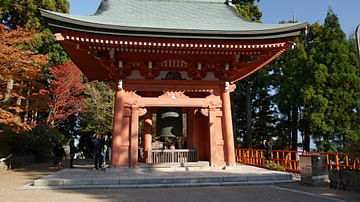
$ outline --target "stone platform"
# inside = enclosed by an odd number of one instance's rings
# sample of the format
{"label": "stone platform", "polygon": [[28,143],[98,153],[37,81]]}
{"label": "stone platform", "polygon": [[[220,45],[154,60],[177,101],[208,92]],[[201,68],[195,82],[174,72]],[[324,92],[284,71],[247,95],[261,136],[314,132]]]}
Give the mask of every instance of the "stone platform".
{"label": "stone platform", "polygon": [[84,166],[71,169],[64,169],[45,177],[34,181],[34,183],[26,186],[26,189],[52,189],[91,188],[128,188],[161,187],[173,187],[196,186],[215,186],[236,185],[259,184],[268,184],[293,182],[291,174],[283,172],[274,171],[266,169],[239,164],[236,166],[219,168],[198,166],[180,167],[150,167],[128,168],[109,168],[102,170],[94,170],[89,166]]}

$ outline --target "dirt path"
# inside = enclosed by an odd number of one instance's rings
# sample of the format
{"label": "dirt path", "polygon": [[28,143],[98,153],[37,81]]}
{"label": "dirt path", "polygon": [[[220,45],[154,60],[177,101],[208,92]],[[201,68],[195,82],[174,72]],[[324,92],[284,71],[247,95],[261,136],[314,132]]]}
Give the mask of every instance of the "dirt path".
{"label": "dirt path", "polygon": [[[85,194],[73,192],[70,194],[66,194],[67,192],[63,190],[21,190],[20,188],[27,184],[31,183],[36,179],[49,175],[57,171],[58,170],[51,166],[51,162],[46,163],[36,164],[24,168],[11,170],[4,172],[0,172],[0,201],[69,201],[75,201],[99,201]],[[63,165],[68,167],[68,162],[64,162]]]}

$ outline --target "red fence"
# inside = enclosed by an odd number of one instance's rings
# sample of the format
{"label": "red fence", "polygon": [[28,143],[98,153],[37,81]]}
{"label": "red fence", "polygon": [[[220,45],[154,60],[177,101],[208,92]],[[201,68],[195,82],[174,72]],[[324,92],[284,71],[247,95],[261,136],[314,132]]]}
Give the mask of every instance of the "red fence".
{"label": "red fence", "polygon": [[[325,155],[327,156],[327,163],[330,169],[335,169],[346,168],[360,170],[360,160],[359,158],[351,160],[348,153],[317,152],[293,151],[277,150],[273,150],[271,154],[272,158],[272,162],[280,166],[280,165],[287,171],[296,172],[300,172],[300,166],[299,155],[310,155],[312,154]],[[237,148],[235,152],[236,152],[236,161],[239,163],[261,167],[265,167],[265,150],[259,149],[241,149]]]}

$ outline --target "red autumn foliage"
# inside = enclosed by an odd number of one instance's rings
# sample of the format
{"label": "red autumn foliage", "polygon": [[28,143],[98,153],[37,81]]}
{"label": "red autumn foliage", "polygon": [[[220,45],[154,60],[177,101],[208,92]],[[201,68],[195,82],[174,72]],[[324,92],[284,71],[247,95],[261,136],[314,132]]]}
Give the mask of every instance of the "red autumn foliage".
{"label": "red autumn foliage", "polygon": [[[62,65],[57,66],[52,68],[53,69],[49,73],[53,75],[54,79],[49,80],[50,84],[50,94],[49,113],[47,121],[52,127],[57,127],[61,121],[66,119],[70,115],[82,112],[87,106],[82,102],[83,96],[84,83],[84,79],[83,75],[73,62],[69,62]],[[38,94],[47,94],[43,91]]]}

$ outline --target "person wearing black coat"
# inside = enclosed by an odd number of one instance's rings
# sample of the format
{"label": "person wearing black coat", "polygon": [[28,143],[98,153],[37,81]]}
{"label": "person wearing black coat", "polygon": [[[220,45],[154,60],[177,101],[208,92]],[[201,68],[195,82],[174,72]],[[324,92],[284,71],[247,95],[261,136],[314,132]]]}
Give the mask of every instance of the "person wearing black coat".
{"label": "person wearing black coat", "polygon": [[93,138],[94,148],[94,169],[101,169],[102,167],[104,155],[104,146],[105,142],[101,135],[94,134]]}
{"label": "person wearing black coat", "polygon": [[264,143],[263,143],[266,150],[265,159],[269,161],[271,160],[272,145],[272,141],[266,141],[265,139]]}

